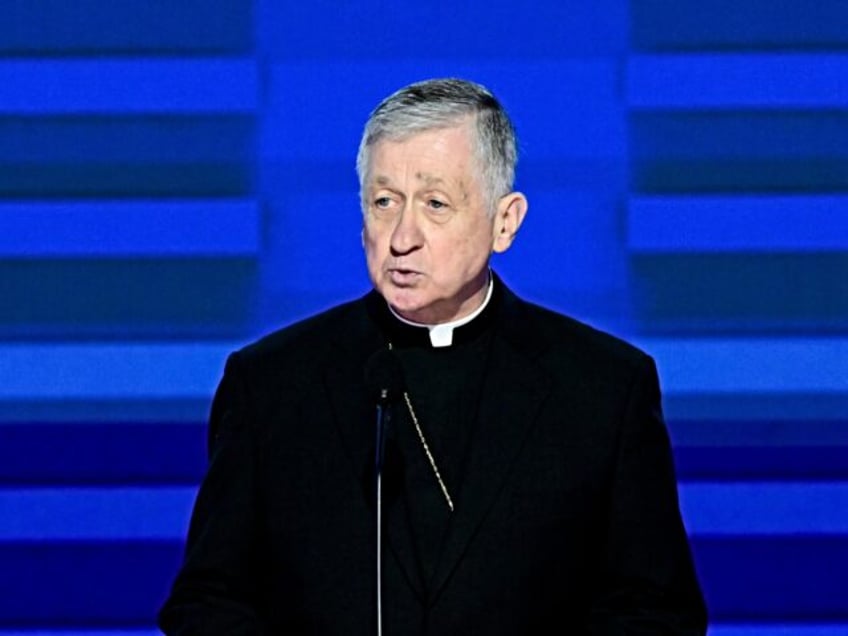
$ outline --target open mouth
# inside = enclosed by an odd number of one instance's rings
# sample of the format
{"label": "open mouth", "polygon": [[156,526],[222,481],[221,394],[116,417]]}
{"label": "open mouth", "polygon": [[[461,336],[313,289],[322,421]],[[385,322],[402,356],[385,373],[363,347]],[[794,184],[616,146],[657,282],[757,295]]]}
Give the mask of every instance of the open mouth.
{"label": "open mouth", "polygon": [[415,280],[420,274],[414,270],[402,268],[394,268],[389,270],[389,277],[392,282],[396,284],[409,284]]}

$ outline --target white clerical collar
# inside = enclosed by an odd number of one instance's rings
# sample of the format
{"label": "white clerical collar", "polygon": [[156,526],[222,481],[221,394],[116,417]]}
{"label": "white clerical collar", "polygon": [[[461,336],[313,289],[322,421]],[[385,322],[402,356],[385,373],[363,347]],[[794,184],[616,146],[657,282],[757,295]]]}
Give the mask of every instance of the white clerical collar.
{"label": "white clerical collar", "polygon": [[415,327],[426,328],[429,330],[429,335],[431,344],[434,348],[451,346],[453,339],[453,330],[470,322],[483,312],[490,300],[493,292],[493,278],[490,272],[486,295],[480,306],[472,313],[464,317],[447,323],[431,325],[410,321],[401,316],[389,305],[388,305],[391,312],[397,319],[404,323]]}

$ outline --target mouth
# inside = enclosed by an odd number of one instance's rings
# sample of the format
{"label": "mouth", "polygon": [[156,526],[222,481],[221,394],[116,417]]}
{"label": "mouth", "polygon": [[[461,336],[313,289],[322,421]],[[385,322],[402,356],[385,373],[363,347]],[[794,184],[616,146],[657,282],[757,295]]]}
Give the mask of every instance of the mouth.
{"label": "mouth", "polygon": [[403,268],[391,268],[387,271],[390,281],[394,284],[400,286],[407,286],[413,284],[421,275],[421,273],[415,270]]}

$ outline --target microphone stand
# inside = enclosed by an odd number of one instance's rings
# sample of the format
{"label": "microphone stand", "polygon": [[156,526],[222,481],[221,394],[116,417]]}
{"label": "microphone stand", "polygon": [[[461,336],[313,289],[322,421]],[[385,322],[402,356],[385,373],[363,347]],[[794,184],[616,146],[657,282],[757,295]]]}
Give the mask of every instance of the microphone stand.
{"label": "microphone stand", "polygon": [[369,358],[365,366],[365,379],[372,396],[376,396],[376,436],[374,469],[374,486],[376,529],[376,615],[377,636],[382,636],[382,561],[383,547],[382,532],[383,528],[382,515],[382,478],[384,470],[386,435],[391,418],[391,402],[402,392],[403,382],[403,371],[399,360],[391,351],[391,346],[387,349],[380,349]]}
{"label": "microphone stand", "polygon": [[382,477],[384,462],[386,429],[389,418],[388,389],[381,389],[380,398],[377,403],[377,415],[375,457],[375,500],[376,522],[376,614],[377,636],[382,636],[382,499]]}

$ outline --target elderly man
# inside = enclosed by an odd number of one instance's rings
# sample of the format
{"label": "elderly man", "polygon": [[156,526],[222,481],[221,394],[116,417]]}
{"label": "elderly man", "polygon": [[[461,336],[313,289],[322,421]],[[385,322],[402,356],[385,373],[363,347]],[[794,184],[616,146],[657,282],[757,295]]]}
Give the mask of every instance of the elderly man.
{"label": "elderly man", "polygon": [[362,240],[373,290],[362,298],[281,330],[231,355],[211,409],[210,465],[196,501],[183,565],[158,619],[165,634],[465,635],[586,634],[704,634],[706,614],[679,511],[670,445],[662,418],[657,376],[652,358],[618,339],[517,298],[489,267],[491,253],[508,250],[528,211],[526,196],[512,190],[517,148],[513,128],[503,108],[488,90],[469,81],[446,79],[415,83],[386,98],[373,112],[365,128],[357,159],[363,214]]}

